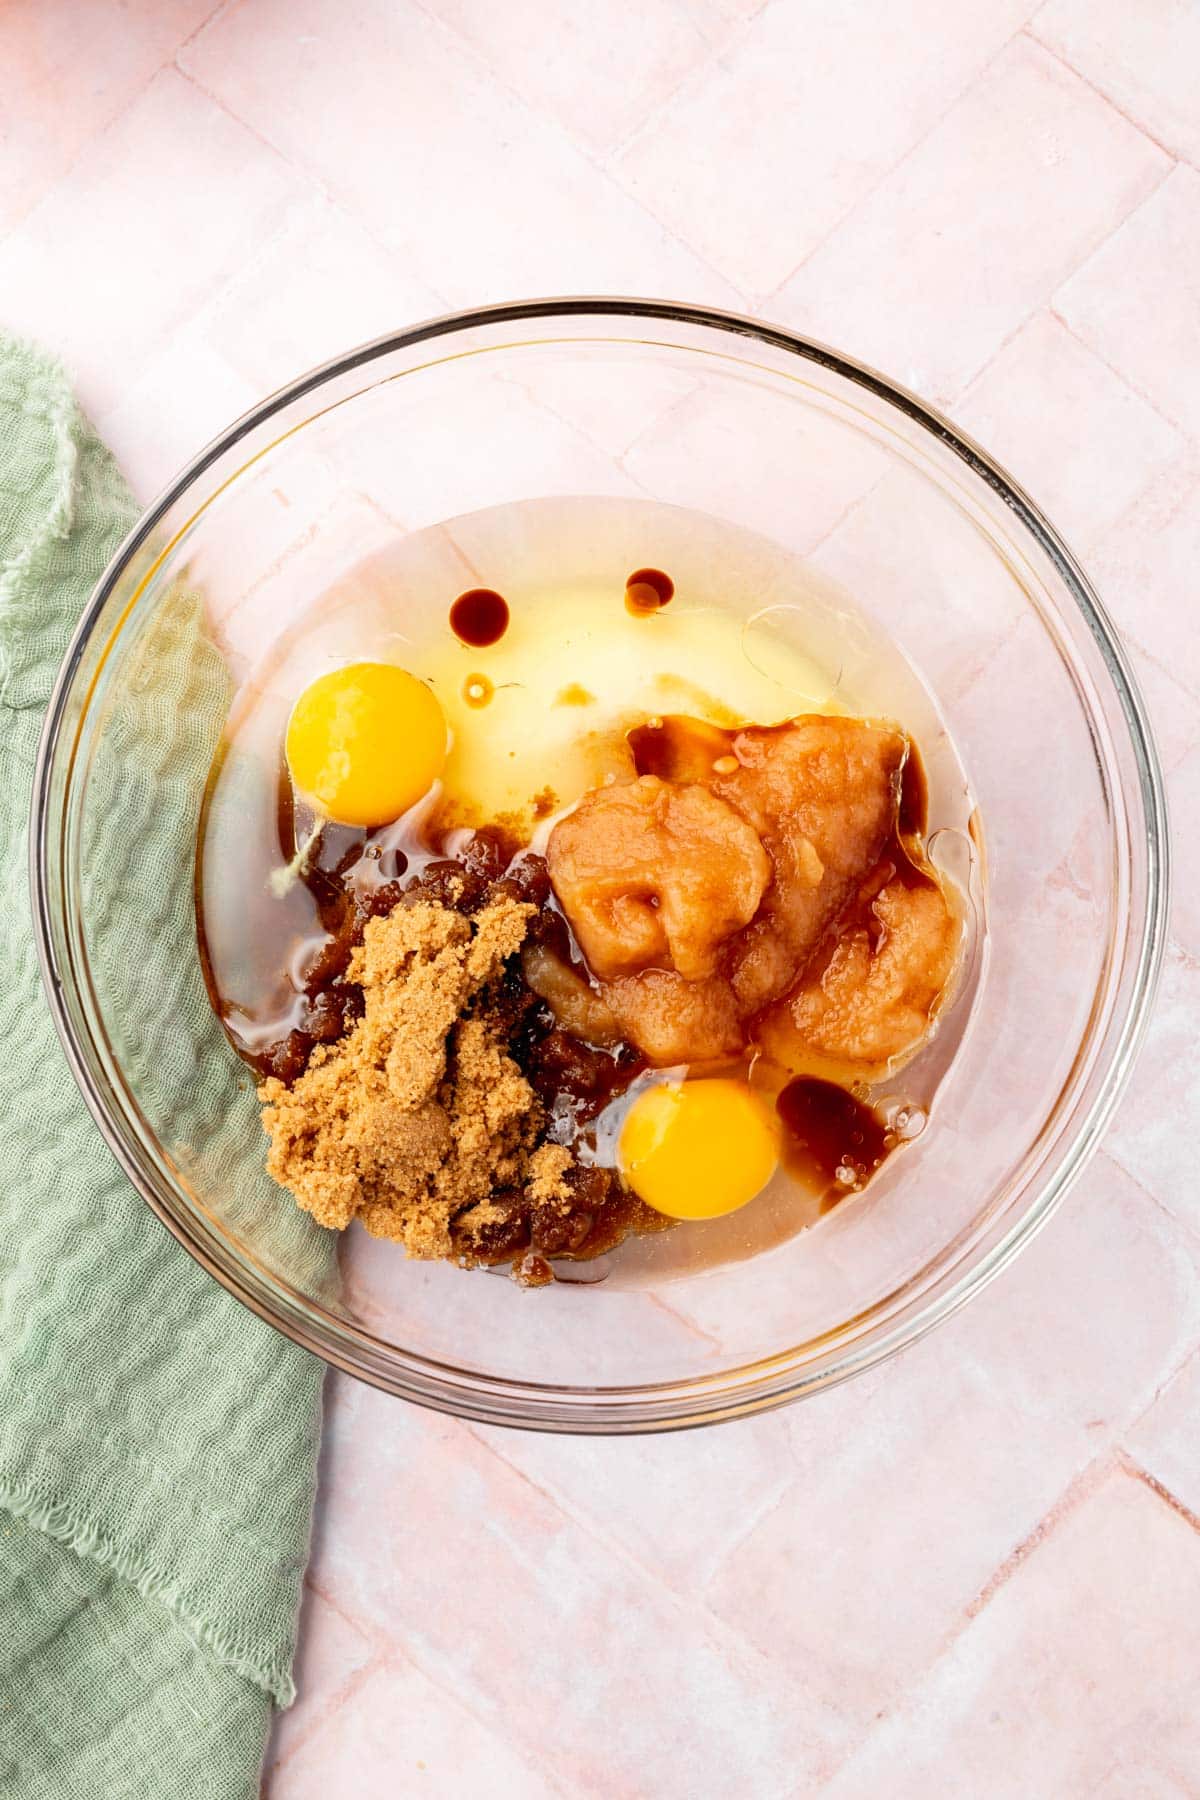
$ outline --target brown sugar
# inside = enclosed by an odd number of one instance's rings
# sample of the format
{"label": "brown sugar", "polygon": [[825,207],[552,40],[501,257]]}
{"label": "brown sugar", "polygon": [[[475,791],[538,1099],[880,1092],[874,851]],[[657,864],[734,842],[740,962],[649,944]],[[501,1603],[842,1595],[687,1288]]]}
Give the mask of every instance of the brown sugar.
{"label": "brown sugar", "polygon": [[267,1169],[323,1225],[341,1229],[357,1216],[373,1234],[399,1240],[413,1257],[470,1256],[471,1239],[506,1215],[493,1196],[526,1191],[532,1205],[565,1197],[569,1152],[539,1142],[544,1108],[505,1046],[501,1019],[490,1016],[489,995],[507,960],[520,950],[534,906],[502,895],[471,919],[440,903],[405,904],[368,923],[347,973],[363,990],[364,1014],[347,1037],[315,1050],[305,1071],[290,1089],[274,1078],[259,1089],[270,1146]]}
{"label": "brown sugar", "polygon": [[611,1168],[597,1168],[578,1155],[599,1112],[635,1078],[645,1063],[612,1027],[596,1045],[569,1036],[539,990],[584,981],[572,968],[566,926],[550,901],[545,861],[531,853],[515,860],[503,834],[486,827],[463,844],[458,858],[437,858],[406,882],[358,891],[350,858],[321,873],[332,933],[307,999],[313,1008],[338,995],[343,1032],[315,1044],[301,1037],[243,1053],[261,1071],[269,1172],[323,1225],[340,1230],[357,1217],[370,1232],[398,1240],[416,1258],[447,1258],[462,1265],[509,1264],[521,1285],[535,1286],[555,1277],[547,1258],[589,1259],[606,1253],[631,1233],[660,1229],[670,1223],[641,1204]]}

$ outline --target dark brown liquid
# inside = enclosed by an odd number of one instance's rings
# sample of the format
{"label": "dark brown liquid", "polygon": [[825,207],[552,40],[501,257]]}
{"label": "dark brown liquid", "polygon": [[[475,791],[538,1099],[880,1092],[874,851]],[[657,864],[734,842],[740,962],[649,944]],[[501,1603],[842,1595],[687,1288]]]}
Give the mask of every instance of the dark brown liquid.
{"label": "dark brown liquid", "polygon": [[461,594],[452,604],[449,614],[450,627],[463,643],[476,648],[490,647],[501,639],[508,627],[510,616],[508,604],[500,594],[492,590],[474,589]]}
{"label": "dark brown liquid", "polygon": [[908,753],[902,769],[898,805],[897,830],[905,838],[924,837],[928,823],[928,780],[917,745],[910,738]]}
{"label": "dark brown liquid", "polygon": [[636,616],[643,616],[657,612],[669,603],[675,592],[673,580],[664,572],[653,568],[642,568],[635,571],[627,578],[625,596],[627,610]]}
{"label": "dark brown liquid", "polygon": [[784,1163],[792,1174],[819,1194],[827,1207],[862,1187],[896,1146],[896,1137],[874,1109],[841,1087],[817,1078],[804,1077],[793,1080],[779,1095],[776,1106],[784,1128]]}
{"label": "dark brown liquid", "polygon": [[628,732],[627,737],[638,776],[653,775],[663,780],[682,783],[707,782],[711,777],[716,763],[726,756],[733,757],[733,746],[739,732],[681,715],[666,715],[659,723],[636,726]]}

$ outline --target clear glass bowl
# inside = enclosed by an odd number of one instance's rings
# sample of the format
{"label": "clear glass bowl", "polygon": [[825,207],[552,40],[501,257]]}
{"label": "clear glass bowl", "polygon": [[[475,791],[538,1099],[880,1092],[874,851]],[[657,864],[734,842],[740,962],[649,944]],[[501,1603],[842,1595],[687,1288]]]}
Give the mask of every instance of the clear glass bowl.
{"label": "clear glass bowl", "polygon": [[[142,518],[99,583],[66,659],[46,723],[33,812],[33,881],[46,987],[73,1070],[103,1132],[139,1192],[196,1259],[247,1306],[328,1361],[403,1397],[478,1419],[568,1432],[685,1427],[770,1407],[844,1379],[908,1344],[968,1299],[1028,1241],[1082,1169],[1126,1079],[1147,1017],[1164,938],[1167,848],[1162,782],[1144,710],[1118,639],[1073,555],[1019,487],[946,421],[893,383],[818,345],[752,320],[662,302],[578,299],[508,305],[434,321],[353,351],[268,400],[205,450]],[[204,999],[193,917],[193,850],[205,776],[233,693],[320,595],[364,558],[421,537],[437,566],[444,523],[502,505],[557,499],[653,502],[692,510],[800,558],[822,594],[843,594],[892,637],[926,679],[968,769],[986,844],[989,936],[974,1016],[927,1130],[866,1191],[803,1232],[747,1258],[674,1263],[662,1274],[525,1292],[500,1276],[406,1262],[395,1246],[335,1245],[267,1179],[253,1090]],[[605,549],[584,535],[563,553],[585,562]],[[444,608],[448,594],[431,575],[425,604]]]}

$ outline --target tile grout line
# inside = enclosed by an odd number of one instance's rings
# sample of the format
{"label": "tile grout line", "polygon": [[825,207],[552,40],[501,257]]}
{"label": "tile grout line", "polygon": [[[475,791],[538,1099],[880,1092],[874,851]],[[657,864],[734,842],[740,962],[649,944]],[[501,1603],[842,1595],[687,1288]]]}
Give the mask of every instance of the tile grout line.
{"label": "tile grout line", "polygon": [[653,420],[640,427],[614,460],[616,464],[628,478],[636,483],[643,492],[650,492],[640,481],[627,462],[651,432],[661,432],[676,413],[681,412],[703,392],[702,385],[689,385],[686,392],[672,399]]}
{"label": "tile grout line", "polygon": [[[613,192],[631,205],[675,246],[746,303],[754,298],[709,261],[701,251],[689,243],[616,179],[615,175],[552,116],[539,110],[514,89],[472,43],[465,39],[438,14],[429,10],[424,0],[411,0],[416,9],[447,45],[469,60],[476,75],[509,99],[523,114],[567,145],[584,160],[597,177]],[[510,295],[513,299],[530,296]],[[664,298],[681,298],[677,294]]]}
{"label": "tile grout line", "polygon": [[[240,129],[244,130],[305,188],[304,200],[308,204],[316,202],[353,230],[360,231],[379,254],[390,261],[403,262],[402,253],[379,237],[370,222],[337,198],[322,177],[296,161],[262,133],[259,128],[208,87],[200,77],[177,62],[169,65],[207,101]],[[246,264],[232,273],[219,289],[211,293],[192,316],[190,324],[218,314],[230,288],[251,268],[288,234],[290,227],[286,222],[274,237],[261,243]],[[454,311],[443,293],[421,277],[420,283],[443,310]],[[235,0],[223,0],[227,9]]]}
{"label": "tile grout line", "polygon": [[[1070,332],[1070,327],[1055,308],[1055,298],[1135,215],[1152,200],[1174,171],[1173,167],[1162,172],[1149,188],[1133,202],[1115,223],[1106,225],[1098,239],[1082,253],[1070,271],[1025,313],[944,405],[948,411],[963,403],[969,393],[1042,311]],[[1187,435],[1180,423],[1170,418],[1126,377],[1114,368],[1075,333],[1071,332],[1072,337],[1154,412],[1165,424]]]}
{"label": "tile grout line", "polygon": [[[1173,670],[1163,663],[1159,654],[1148,646],[1133,626],[1118,623],[1118,632],[1123,641],[1137,649],[1156,669],[1160,675],[1168,677],[1176,688],[1194,705],[1200,705],[1200,688],[1194,689]],[[1169,769],[1164,766],[1164,774],[1173,773],[1197,746],[1191,743]],[[1122,523],[1121,519],[1095,543],[1094,548]],[[1176,942],[1176,947],[1191,960],[1191,956],[1177,940],[1171,940]],[[1149,485],[1138,498],[1143,500],[1149,489]],[[1180,509],[1176,508],[1172,515],[1174,518]]]}
{"label": "tile grout line", "polygon": [[[513,1746],[486,1709],[474,1703],[475,1690],[451,1685],[442,1673],[442,1662],[436,1653],[424,1658],[411,1643],[401,1644],[374,1625],[366,1628],[329,1597],[323,1587],[306,1575],[305,1580],[320,1597],[336,1611],[341,1618],[367,1636],[377,1650],[371,1661],[371,1672],[407,1665],[471,1719],[491,1738],[513,1750]],[[489,1445],[479,1438],[470,1422],[449,1420],[470,1437],[481,1450],[494,1455]],[[531,1768],[568,1800],[569,1796],[555,1777],[553,1781],[520,1753],[522,1763]],[[505,1468],[541,1495],[543,1491],[501,1457]],[[352,1413],[347,1416],[348,1427],[356,1432],[362,1427]],[[556,1505],[552,1495],[542,1495],[561,1514],[565,1509]],[[340,1385],[334,1384],[334,1404],[339,1404]],[[352,1381],[350,1377],[342,1376],[341,1382]]]}
{"label": "tile grout line", "polygon": [[[966,95],[984,78],[995,62],[1024,31],[1030,15],[1026,14],[1026,20],[1005,39],[946,104],[931,122],[869,186],[855,198],[783,278],[768,289],[742,289],[738,283],[718,269],[717,273],[743,294],[754,312],[770,304],[816,253],[824,246],[859,207],[867,202],[895,171],[900,168],[933,133]],[[648,215],[665,229],[671,231],[661,217],[622,180],[620,190],[638,201]],[[747,24],[754,24],[767,11],[772,0],[766,0],[751,16]],[[724,48],[713,60],[717,61],[727,52]],[[676,90],[670,98],[673,103],[680,90]],[[622,155],[632,146],[627,144],[622,147]]]}
{"label": "tile grout line", "polygon": [[782,280],[755,298],[758,304],[767,305],[773,302],[820,250],[824,248],[857,210],[866,205],[893,175],[902,168],[930,139],[955,109],[989,74],[996,63],[1022,34],[1023,26],[1015,29],[985,61],[965,85],[960,88],[930,123],[874,181],[848,205],[829,229],[811,246]]}
{"label": "tile grout line", "polygon": [[655,96],[647,104],[644,115],[631,125],[623,137],[600,152],[526,97],[503,76],[480,47],[456,25],[446,20],[437,9],[434,0],[412,0],[412,4],[439,30],[474,59],[477,65],[495,86],[544,123],[556,126],[599,172],[611,175],[611,166],[649,127],[655,115],[669,107],[688,84],[702,79],[749,31],[770,2],[762,0],[753,13],[740,18],[735,14],[723,14],[724,28],[719,42],[711,45],[704,39],[704,51],[665,94]]}
{"label": "tile grout line", "polygon": [[[1157,420],[1180,440],[1178,456],[1189,446],[1190,438],[1182,427],[1144,394],[1101,352],[1085,341],[1056,309],[1053,294],[1035,307],[971,376],[952,402],[955,407],[969,402],[977,386],[987,378],[999,356],[1009,347],[1017,336],[1032,325],[1044,314],[1047,320],[1059,326],[1082,352],[1102,366],[1127,394],[1148,408]],[[1123,508],[1119,517],[1123,518],[1138,502],[1147,489],[1159,477],[1153,473]],[[1068,284],[1103,246],[1107,239],[1090,252],[1059,285],[1056,293]],[[1152,192],[1129,213],[1125,214],[1115,230],[1120,230],[1136,212],[1154,196]],[[1109,526],[1098,535],[1104,537]]]}
{"label": "tile grout line", "polygon": [[209,13],[182,39],[177,43],[170,57],[172,62],[177,59],[181,51],[190,45],[221,18],[237,0],[216,0]]}
{"label": "tile grout line", "polygon": [[1119,1465],[1125,1474],[1145,1487],[1195,1532],[1200,1534],[1200,1517],[1136,1459],[1127,1453],[1121,1451],[1118,1456]]}
{"label": "tile grout line", "polygon": [[[1069,74],[1076,74],[1071,66],[1051,54],[1023,25],[996,51],[967,88],[963,89],[935,122],[883,176],[844,213],[834,226],[806,254],[786,278],[761,301],[770,305],[807,264],[829,241],[858,207],[867,203],[883,184],[915,154],[947,118],[957,104],[985,79],[998,59],[1020,40],[1047,54]],[[1054,298],[1128,221],[1138,211],[1149,202],[1178,166],[1175,158],[1170,158],[1169,165],[1147,191],[1134,200],[1116,223],[1106,227],[1095,243],[1085,250],[1070,272],[1059,281],[1042,300],[1038,301],[945,404],[955,405],[1043,306],[1065,325],[1054,309]],[[1125,377],[1120,377],[1163,418],[1178,429],[1186,429],[1165,414]],[[1079,76],[1082,85],[1092,92],[1096,91]],[[1103,105],[1110,105],[1105,97],[1096,93]],[[1146,133],[1140,133],[1149,144],[1154,142]]]}
{"label": "tile grout line", "polygon": [[953,410],[964,403],[973,389],[988,373],[1019,337],[1034,321],[1040,312],[1049,309],[1049,297],[1036,302],[1004,336],[986,358],[967,378],[963,385],[950,396],[946,403],[946,409],[954,417]]}
{"label": "tile grout line", "polygon": [[660,1311],[680,1325],[683,1330],[719,1353],[723,1350],[719,1340],[701,1327],[694,1321],[679,1312],[658,1294],[651,1294],[651,1303]]}
{"label": "tile grout line", "polygon": [[1030,1531],[1000,1563],[972,1601],[968,1602],[958,1622],[920,1673],[871,1724],[822,1779],[822,1787],[828,1784],[893,1716],[919,1684],[926,1680],[993,1598],[1080,1505],[1094,1493],[1115,1473],[1122,1473],[1142,1483],[1200,1533],[1200,1518],[1124,1448],[1121,1439],[1144,1417],[1164,1389],[1200,1354],[1200,1347],[1194,1344],[1156,1389],[1154,1399],[1130,1421],[1116,1430],[1111,1444],[1100,1450],[1080,1469]]}
{"label": "tile grout line", "polygon": [[1096,1454],[1072,1479],[1033,1527],[997,1567],[973,1599],[964,1608],[962,1623],[950,1641],[956,1641],[969,1624],[983,1613],[996,1595],[1070,1514],[1074,1512],[1080,1503],[1097,1490],[1118,1465],[1119,1452],[1111,1445]]}
{"label": "tile grout line", "polygon": [[376,1653],[382,1653],[391,1642],[372,1622],[355,1617],[337,1600],[329,1589],[314,1577],[310,1566],[306,1568],[302,1582],[314,1595],[356,1633],[361,1636]]}
{"label": "tile grout line", "polygon": [[[707,1599],[726,1566],[759,1528],[781,1511],[797,1483],[794,1469],[791,1474],[782,1477],[780,1485],[766,1496],[757,1508],[748,1510],[746,1516],[729,1539],[719,1562],[698,1590],[706,1615],[717,1617]],[[745,1638],[753,1650],[759,1650],[750,1638]]]}
{"label": "tile grout line", "polygon": [[805,550],[802,557],[806,561],[811,561],[835,536],[854,514],[867,504],[887,480],[890,472],[887,468],[870,481],[865,491],[854,496],[844,505],[833,520]]}
{"label": "tile grout line", "polygon": [[[479,1428],[473,1420],[463,1420],[464,1429],[485,1453],[501,1463],[504,1469],[588,1537],[610,1547],[625,1566],[641,1577],[649,1575],[660,1592],[668,1596],[674,1604],[684,1605],[683,1599],[652,1566],[641,1563],[618,1537],[610,1537],[604,1526],[579,1514],[567,1496],[557,1494],[552,1488],[548,1488],[507,1457],[501,1449],[479,1434]],[[499,1432],[507,1429],[503,1427],[489,1427]]]}
{"label": "tile grout line", "polygon": [[828,1786],[902,1709],[911,1697],[924,1685],[1005,1585],[1077,1508],[1102,1486],[1104,1481],[1121,1467],[1120,1452],[1111,1446],[1100,1451],[1071,1478],[1047,1510],[995,1569],[972,1600],[967,1602],[933,1655],[844,1751],[821,1778],[821,1788]]}
{"label": "tile grout line", "polygon": [[1200,1361],[1200,1342],[1196,1342],[1180,1361],[1158,1381],[1150,1401],[1124,1428],[1119,1435],[1121,1453],[1125,1454],[1123,1440],[1136,1431],[1148,1417],[1170,1386],[1195,1362]]}
{"label": "tile grout line", "polygon": [[1048,312],[1072,337],[1080,346],[1093,356],[1161,419],[1180,434],[1186,448],[1194,448],[1197,442],[1192,427],[1164,410],[1160,401],[1145,391],[1134,376],[1117,367],[1099,348],[1089,342],[1072,324],[1059,307],[1058,297],[1109,243],[1143,208],[1149,204],[1176,171],[1172,168],[1121,220],[1105,238],[1101,240],[1060,284],[1046,303]]}
{"label": "tile grout line", "polygon": [[563,1788],[556,1776],[549,1776],[544,1768],[529,1760],[515,1738],[508,1734],[501,1723],[488,1717],[466,1699],[467,1689],[450,1686],[442,1677],[423,1665],[408,1648],[393,1643],[380,1659],[379,1668],[392,1671],[409,1667],[497,1743],[520,1760],[523,1766],[566,1800],[571,1800],[570,1790]]}
{"label": "tile grout line", "polygon": [[330,206],[337,205],[322,178],[296,162],[278,146],[272,142],[254,122],[239,112],[206,84],[204,80],[177,60],[178,52],[171,65],[182,78],[212,105],[241,129],[245,131],[278,162],[300,178]]}
{"label": "tile grout line", "polygon": [[[651,1586],[676,1610],[685,1613],[695,1611],[705,1627],[717,1638],[731,1644],[755,1659],[764,1659],[764,1653],[749,1637],[712,1610],[703,1597],[690,1598],[672,1586],[652,1563],[644,1563],[631,1553],[623,1539],[610,1533],[603,1524],[580,1513],[570,1498],[544,1485],[508,1458],[502,1450],[481,1437],[474,1422],[465,1419],[462,1426],[480,1448],[570,1524],[611,1555],[642,1582]],[[785,1497],[791,1481],[786,1479],[782,1489],[765,1504],[755,1523],[775,1510]]]}
{"label": "tile grout line", "polygon": [[602,155],[600,163],[626,193],[632,192],[615,173],[615,164],[626,155],[648,134],[653,123],[678,101],[693,85],[697,88],[721,66],[725,58],[749,38],[754,27],[768,9],[771,0],[762,0],[753,12],[739,19],[736,15],[726,15],[726,31],[721,43],[709,47],[709,53],[681,76],[668,93],[656,99],[644,117]]}
{"label": "tile grout line", "polygon": [[231,4],[231,0],[218,0],[214,10],[184,38],[163,53],[162,58],[146,76],[122,101],[116,112],[90,132],[80,144],[65,166],[36,197],[28,209],[0,231],[0,244],[4,244],[25,228],[44,206],[73,176],[87,153],[91,151],[122,124],[164,72],[173,69],[183,77],[184,72],[175,61],[181,50],[189,44]]}
{"label": "tile grout line", "polygon": [[[1113,96],[1104,91],[1093,79],[1075,65],[1067,55],[1038,35],[1032,14],[1021,29],[1021,33],[1047,53],[1062,67],[1074,75],[1092,92],[1124,120],[1127,124],[1159,149],[1175,163],[1187,159],[1159,139],[1147,126],[1137,119]],[[1041,11],[1040,5],[1035,11]]]}
{"label": "tile grout line", "polygon": [[[295,1739],[281,1755],[272,1761],[268,1770],[271,1780],[290,1763],[295,1755],[306,1748],[343,1710],[373,1675],[386,1665],[387,1659],[385,1650],[376,1649],[371,1656],[328,1696],[327,1708],[305,1726],[298,1728]],[[298,1690],[294,1705],[297,1709],[303,1703],[304,1697]]]}
{"label": "tile grout line", "polygon": [[452,1688],[430,1669],[423,1666],[409,1650],[392,1640],[387,1640],[337,1691],[327,1711],[300,1733],[284,1754],[270,1765],[270,1782],[291,1763],[297,1753],[307,1748],[355,1699],[374,1677],[383,1672],[395,1672],[406,1666],[438,1692],[494,1741],[519,1758],[523,1766],[566,1800],[570,1800],[569,1791],[527,1759],[506,1734],[465,1699],[463,1690]]}
{"label": "tile grout line", "polygon": [[1097,1149],[1096,1154],[1105,1158],[1134,1186],[1138,1193],[1162,1215],[1175,1230],[1183,1232],[1185,1245],[1200,1253],[1200,1229],[1174,1213],[1159,1198],[1105,1141]]}

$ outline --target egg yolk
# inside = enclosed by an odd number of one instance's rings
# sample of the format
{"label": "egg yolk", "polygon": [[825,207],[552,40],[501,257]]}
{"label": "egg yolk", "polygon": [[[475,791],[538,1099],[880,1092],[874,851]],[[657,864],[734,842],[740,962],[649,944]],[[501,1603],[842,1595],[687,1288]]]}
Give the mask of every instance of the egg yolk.
{"label": "egg yolk", "polygon": [[447,754],[447,726],[440,704],[428,686],[405,670],[386,663],[362,662],[332,671],[311,682],[295,702],[286,731],[286,758],[295,789],[322,814],[339,823],[364,827],[390,822],[417,802],[442,774]]}
{"label": "egg yolk", "polygon": [[627,1114],[619,1139],[618,1162],[623,1177],[641,1200],[660,1213],[681,1220],[698,1220],[730,1213],[751,1201],[769,1181],[778,1163],[780,1138],[777,1118],[761,1098],[741,1082],[726,1078],[708,1078],[652,1085],[639,1094]]}

